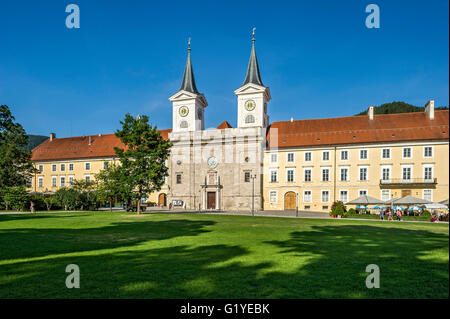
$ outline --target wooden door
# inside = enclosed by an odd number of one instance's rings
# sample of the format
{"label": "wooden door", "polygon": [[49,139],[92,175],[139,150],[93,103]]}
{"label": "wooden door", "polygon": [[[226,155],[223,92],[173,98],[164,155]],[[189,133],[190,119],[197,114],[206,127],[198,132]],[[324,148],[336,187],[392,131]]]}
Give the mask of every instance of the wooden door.
{"label": "wooden door", "polygon": [[159,193],[158,200],[158,206],[166,206],[166,194],[162,193],[160,195]]}
{"label": "wooden door", "polygon": [[216,209],[216,192],[207,192],[207,209]]}
{"label": "wooden door", "polygon": [[411,190],[402,190],[401,194],[403,194],[400,196],[404,197],[410,195],[411,195]]}
{"label": "wooden door", "polygon": [[293,192],[288,192],[285,194],[284,201],[284,209],[287,210],[292,210],[296,209],[296,194]]}

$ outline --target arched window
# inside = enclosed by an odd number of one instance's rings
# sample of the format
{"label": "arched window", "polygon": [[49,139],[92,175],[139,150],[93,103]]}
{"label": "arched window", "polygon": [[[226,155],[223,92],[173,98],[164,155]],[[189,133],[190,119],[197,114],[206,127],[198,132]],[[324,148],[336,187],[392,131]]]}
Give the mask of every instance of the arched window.
{"label": "arched window", "polygon": [[249,124],[250,123],[254,123],[255,121],[255,119],[253,115],[247,115],[245,119],[245,123]]}
{"label": "arched window", "polygon": [[187,128],[188,126],[188,122],[186,121],[182,121],[180,124],[180,128]]}

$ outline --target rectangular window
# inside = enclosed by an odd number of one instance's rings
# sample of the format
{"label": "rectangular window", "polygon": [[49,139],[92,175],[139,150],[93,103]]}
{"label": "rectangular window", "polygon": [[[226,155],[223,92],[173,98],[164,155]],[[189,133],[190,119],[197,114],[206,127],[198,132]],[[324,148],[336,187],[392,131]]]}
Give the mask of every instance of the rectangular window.
{"label": "rectangular window", "polygon": [[182,178],[181,174],[177,174],[176,177],[176,182],[177,184],[181,184],[182,180]]}
{"label": "rectangular window", "polygon": [[325,161],[329,161],[329,151],[324,151],[322,154],[322,160]]}
{"label": "rectangular window", "polygon": [[74,165],[75,164],[71,163],[69,165],[69,171],[73,171],[74,169]]}
{"label": "rectangular window", "polygon": [[277,154],[276,153],[272,153],[271,156],[271,161],[272,163],[276,163],[277,161]]}
{"label": "rectangular window", "polygon": [[329,169],[327,168],[323,168],[322,171],[322,181],[326,182],[329,181]]}
{"label": "rectangular window", "polygon": [[39,188],[43,188],[43,177],[39,177],[38,180],[38,186]]}
{"label": "rectangular window", "polygon": [[382,180],[386,181],[390,180],[390,168],[382,168]]}
{"label": "rectangular window", "polygon": [[403,167],[402,170],[402,178],[404,181],[408,181],[411,180],[411,167]]}
{"label": "rectangular window", "polygon": [[305,205],[304,208],[304,210],[310,210],[310,205]]}
{"label": "rectangular window", "polygon": [[271,182],[273,182],[273,183],[278,181],[277,178],[277,170],[271,170],[270,174],[271,172],[270,178],[271,176]]}
{"label": "rectangular window", "polygon": [[424,189],[423,192],[423,199],[426,200],[433,202],[431,201],[433,201],[432,194],[432,190],[430,189]]}
{"label": "rectangular window", "polygon": [[294,182],[294,169],[288,169],[287,172],[287,182]]}
{"label": "rectangular window", "polygon": [[322,206],[322,210],[328,210],[329,208],[329,206]]}
{"label": "rectangular window", "polygon": [[60,171],[63,172],[65,171],[65,164],[60,164]]}
{"label": "rectangular window", "polygon": [[43,171],[43,165],[39,165],[38,168],[39,173],[42,173]]}
{"label": "rectangular window", "polygon": [[431,147],[424,147],[424,157],[433,157],[433,148]]}
{"label": "rectangular window", "polygon": [[368,150],[360,150],[360,159],[363,160],[368,159]]}
{"label": "rectangular window", "polygon": [[56,164],[52,164],[52,172],[56,172],[57,170],[57,165]]}
{"label": "rectangular window", "polygon": [[250,182],[250,172],[245,172],[244,175],[244,181],[246,182]]}
{"label": "rectangular window", "polygon": [[367,190],[359,190],[359,196],[362,196],[367,195]]}
{"label": "rectangular window", "polygon": [[66,177],[62,176],[60,178],[60,185],[61,187],[65,187],[65,178]]}
{"label": "rectangular window", "polygon": [[68,180],[68,184],[69,186],[73,186],[74,180],[74,176],[69,176]]}
{"label": "rectangular window", "polygon": [[322,197],[321,195],[322,202],[329,202],[329,191],[322,191]]}
{"label": "rectangular window", "polygon": [[312,159],[312,153],[310,152],[305,152],[305,162],[310,162]]}
{"label": "rectangular window", "polygon": [[91,166],[92,165],[88,162],[86,162],[85,165],[85,170],[90,170]]}
{"label": "rectangular window", "polygon": [[365,167],[361,167],[359,170],[359,175],[360,181],[367,181],[367,170],[369,170]]}
{"label": "rectangular window", "polygon": [[311,182],[312,177],[312,173],[311,169],[305,169],[304,172],[304,181],[307,182]]}
{"label": "rectangular window", "polygon": [[306,191],[305,189],[304,194],[304,202],[311,202],[312,200],[312,198],[311,191]]}
{"label": "rectangular window", "polygon": [[270,191],[269,196],[269,201],[272,203],[277,202],[277,191]]}
{"label": "rectangular window", "polygon": [[341,160],[348,160],[348,152],[346,149],[345,151],[341,151]]}
{"label": "rectangular window", "polygon": [[54,176],[52,178],[52,187],[57,187],[57,178],[58,177]]}
{"label": "rectangular window", "polygon": [[292,162],[290,163],[294,162],[294,153],[288,153],[287,156],[287,162]]}
{"label": "rectangular window", "polygon": [[341,168],[340,171],[340,181],[348,181],[348,168]]}
{"label": "rectangular window", "polygon": [[381,193],[381,199],[382,201],[386,201],[390,200],[390,190],[382,190]]}
{"label": "rectangular window", "polygon": [[85,182],[89,183],[91,179],[90,180],[90,175],[85,175]]}
{"label": "rectangular window", "polygon": [[344,202],[344,203],[348,201],[348,191],[340,191],[340,201]]}
{"label": "rectangular window", "polygon": [[409,148],[403,148],[403,158],[409,158],[413,157],[410,155],[412,155],[411,148],[407,147]]}
{"label": "rectangular window", "polygon": [[386,148],[387,149],[382,149],[382,158],[385,159],[390,159],[391,155],[390,157],[390,149]]}
{"label": "rectangular window", "polygon": [[427,180],[431,180],[433,177],[432,167],[424,167],[424,179]]}

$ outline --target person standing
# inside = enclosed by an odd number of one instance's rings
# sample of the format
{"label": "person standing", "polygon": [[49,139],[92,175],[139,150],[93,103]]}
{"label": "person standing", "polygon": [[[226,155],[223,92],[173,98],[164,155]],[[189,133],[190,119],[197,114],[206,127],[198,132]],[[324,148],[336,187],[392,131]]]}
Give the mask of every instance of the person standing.
{"label": "person standing", "polygon": [[36,213],[35,206],[34,202],[32,201],[30,201],[30,209],[31,213]]}

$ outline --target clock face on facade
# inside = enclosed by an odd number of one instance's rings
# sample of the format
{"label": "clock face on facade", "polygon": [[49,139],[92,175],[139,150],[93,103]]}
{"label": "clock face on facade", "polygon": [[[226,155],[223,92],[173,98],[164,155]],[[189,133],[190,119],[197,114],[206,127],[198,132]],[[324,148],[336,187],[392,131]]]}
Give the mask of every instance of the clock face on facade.
{"label": "clock face on facade", "polygon": [[188,115],[189,111],[188,107],[184,106],[182,106],[181,108],[180,106],[179,112],[180,116],[184,117]]}
{"label": "clock face on facade", "polygon": [[252,100],[247,100],[245,103],[245,107],[247,111],[251,111],[255,109],[256,105],[256,103]]}
{"label": "clock face on facade", "polygon": [[207,163],[210,168],[214,168],[217,164],[217,159],[213,156],[209,158],[208,157]]}

